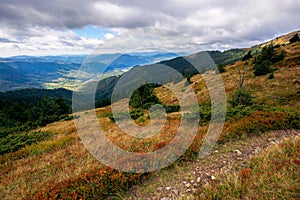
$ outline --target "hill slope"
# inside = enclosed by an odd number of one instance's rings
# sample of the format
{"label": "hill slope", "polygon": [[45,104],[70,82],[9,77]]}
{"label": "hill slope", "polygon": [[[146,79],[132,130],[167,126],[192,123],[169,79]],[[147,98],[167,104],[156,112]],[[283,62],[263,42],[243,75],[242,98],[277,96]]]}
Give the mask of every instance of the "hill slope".
{"label": "hill slope", "polygon": [[[210,198],[216,197],[211,188],[216,188],[220,191],[228,192],[235,180],[230,177],[223,179],[214,173],[201,176],[196,169],[205,166],[202,162],[217,161],[226,161],[225,166],[233,166],[228,158],[223,159],[223,155],[234,154],[238,164],[243,164],[243,170],[251,167],[240,161],[236,155],[243,157],[248,155],[247,150],[241,149],[247,144],[256,144],[249,141],[265,141],[258,144],[272,144],[267,138],[273,134],[277,137],[298,135],[300,131],[272,131],[286,129],[300,129],[299,101],[300,87],[299,83],[300,71],[300,42],[278,47],[276,53],[286,52],[284,59],[272,64],[271,69],[278,69],[273,72],[274,78],[268,79],[271,73],[261,76],[254,76],[254,58],[260,56],[260,51],[254,54],[252,58],[246,61],[239,61],[225,67],[226,71],[222,75],[228,100],[232,100],[232,96],[239,88],[240,72],[244,72],[245,79],[243,87],[254,96],[253,104],[234,107],[228,102],[226,122],[217,146],[219,152],[214,152],[208,159],[199,161],[197,157],[202,140],[206,133],[210,114],[209,95],[202,78],[199,74],[191,77],[191,84],[197,94],[200,107],[201,117],[198,133],[189,149],[179,160],[169,167],[158,172],[141,175],[137,174],[125,173],[111,169],[99,163],[85,148],[78,135],[73,121],[59,121],[39,128],[34,131],[46,137],[16,150],[0,155],[0,170],[2,177],[0,181],[0,199],[17,199],[21,198],[30,199],[68,198],[97,199],[113,196],[117,198],[127,197],[134,200],[135,196],[128,197],[124,192],[134,184],[138,184],[135,194],[139,197],[144,197],[143,190],[148,193],[146,197],[171,193],[175,198],[179,198],[179,189],[173,189],[172,181],[179,181],[181,190],[190,194],[192,198],[200,198],[200,195],[209,195]],[[143,139],[136,139],[122,132],[111,119],[111,107],[96,109],[99,124],[111,141],[123,149],[135,152],[145,152],[154,151],[166,145],[173,139],[180,121],[180,116],[177,112],[168,114],[165,126],[160,133],[151,138]],[[281,177],[296,182],[295,176],[287,176],[275,167],[280,167],[288,172],[300,173],[295,155],[298,151],[297,140],[292,139],[291,145],[284,145],[282,151],[288,154],[270,154],[279,156],[276,162],[283,158],[287,161],[276,166],[266,164],[272,162],[272,156],[268,156],[266,162],[260,162],[266,167],[271,167],[272,172],[266,175],[259,171],[258,176],[275,178]],[[167,88],[160,87],[155,89],[155,92],[162,102],[172,104],[176,103],[176,99]],[[9,138],[11,142],[10,146],[14,145],[18,146],[21,140],[33,141],[37,134],[31,133],[20,133],[12,134]],[[250,176],[247,169],[245,175],[249,184],[255,183],[255,175]],[[277,181],[276,189],[284,190],[286,181]],[[288,189],[295,196],[300,195],[295,185]],[[248,188],[243,194],[253,194],[253,189],[242,185],[241,190]],[[150,122],[145,115],[145,121],[136,122],[141,125],[145,125]],[[265,146],[258,146],[258,153],[263,152]],[[250,173],[256,173],[259,168],[252,167]],[[150,185],[151,181],[157,183],[157,188]],[[203,187],[207,189],[207,193],[201,194]],[[91,128],[91,122],[86,122],[86,127]],[[279,171],[274,177],[273,173],[275,169]],[[240,169],[231,168],[233,172]],[[225,183],[226,188],[219,187]],[[205,73],[215,73],[213,70]],[[189,169],[195,169],[195,174]],[[253,146],[250,150],[256,151]],[[198,174],[201,179],[198,183]],[[82,113],[88,115],[89,111]],[[0,140],[4,143],[8,140]],[[268,154],[264,152],[261,156]],[[174,179],[174,174],[178,175]],[[182,180],[180,175],[184,175]]]}

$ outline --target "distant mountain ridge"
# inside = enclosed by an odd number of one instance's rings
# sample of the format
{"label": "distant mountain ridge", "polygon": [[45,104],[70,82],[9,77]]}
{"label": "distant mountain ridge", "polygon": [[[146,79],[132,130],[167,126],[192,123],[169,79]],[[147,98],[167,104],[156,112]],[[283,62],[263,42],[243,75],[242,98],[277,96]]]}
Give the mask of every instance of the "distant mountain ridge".
{"label": "distant mountain ridge", "polygon": [[[161,52],[136,52],[138,53],[124,54],[113,54],[89,55],[76,55],[46,56],[37,57],[29,56],[17,56],[0,59],[0,92],[29,88],[49,89],[62,88],[73,90],[81,87],[85,79],[78,79],[77,72],[79,68],[89,74],[99,75],[103,78],[121,74],[127,71],[131,68],[135,66],[147,65],[158,62],[179,65],[183,64],[183,66],[172,66],[180,72],[184,72],[179,68],[191,68],[183,71],[192,71],[192,67],[180,60],[177,53]],[[232,62],[236,59],[239,59],[245,51],[237,49],[239,50],[229,50],[224,52],[216,51],[210,51],[209,53],[217,64]],[[179,54],[184,55],[184,53]]]}
{"label": "distant mountain ridge", "polygon": [[152,54],[142,52],[138,54],[122,54],[118,53],[114,54],[88,55],[73,55],[51,56],[43,56],[39,57],[29,56],[15,56],[7,58],[0,58],[0,91],[7,91],[28,88],[52,89],[59,88],[73,89],[77,87],[77,85],[71,82],[76,79],[76,74],[82,63],[87,70],[87,73],[97,73],[102,74],[105,69],[106,77],[123,73],[132,67],[139,65],[150,64],[162,60],[172,58],[178,55],[174,53],[157,52]]}
{"label": "distant mountain ridge", "polygon": [[[7,73],[12,75],[8,78],[19,78],[19,83],[25,84],[29,81],[35,81],[35,83],[39,82],[38,85],[26,85],[40,89],[24,89],[13,91],[8,91],[4,93],[0,93],[0,98],[3,98],[11,100],[21,100],[30,102],[34,102],[35,99],[40,100],[43,96],[54,97],[61,97],[67,100],[68,103],[71,103],[72,95],[72,91],[67,89],[44,89],[43,87],[44,81],[50,81],[54,77],[59,78],[64,76],[64,72],[73,72],[79,68],[80,64],[64,62],[62,60],[66,58],[56,57],[48,57],[36,58],[40,61],[32,62],[35,58],[24,56],[19,57],[15,57],[7,59],[7,62],[0,62],[0,67],[6,65],[6,70],[9,69],[15,73]],[[137,66],[134,68],[151,68],[151,64],[145,65],[141,63],[154,61],[154,59],[159,60],[163,57],[172,57],[177,54],[170,53],[166,55],[163,53],[156,54],[146,53],[146,57],[138,53],[137,54],[129,55],[112,54],[108,55],[95,55],[88,58],[85,62],[89,65],[86,70],[92,73],[97,73],[97,68],[100,72],[99,66],[101,66],[97,60],[101,59],[102,61],[107,63],[107,60],[117,57],[108,67],[102,62],[102,67],[106,67],[110,70],[120,70],[128,68],[129,65],[140,64],[143,66]],[[95,101],[97,102],[110,99],[111,95],[116,84],[121,76],[111,76],[97,82],[98,84],[95,96]],[[182,56],[158,62],[160,64],[166,65],[178,71],[186,77],[194,75],[198,71]],[[208,53],[217,64],[224,63],[232,63],[241,59],[245,55],[246,51],[239,49],[234,49],[222,52],[218,51],[209,51]],[[37,74],[29,78],[22,74],[29,74],[32,70]],[[200,52],[189,56],[190,58],[195,57],[195,58],[202,53]],[[38,66],[44,63],[44,67],[40,69]],[[45,78],[41,73],[49,75]],[[68,80],[76,79],[72,77],[68,77]],[[3,80],[4,73],[1,73],[2,77],[0,78]],[[135,80],[134,76],[131,80]],[[78,56],[78,63],[80,59]],[[71,59],[75,59],[73,56]],[[39,80],[43,80],[40,83]],[[56,70],[58,68],[61,70]]]}

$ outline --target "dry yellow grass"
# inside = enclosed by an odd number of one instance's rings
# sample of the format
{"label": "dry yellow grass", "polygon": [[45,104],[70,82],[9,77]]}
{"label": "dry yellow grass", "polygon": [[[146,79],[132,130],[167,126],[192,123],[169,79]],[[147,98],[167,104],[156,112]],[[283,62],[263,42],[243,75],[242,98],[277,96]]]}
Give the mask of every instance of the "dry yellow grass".
{"label": "dry yellow grass", "polygon": [[299,177],[300,169],[300,162],[299,158],[300,148],[300,137],[295,137],[271,148],[257,156],[253,157],[250,161],[250,163],[238,172],[223,177],[221,181],[209,184],[204,187],[199,188],[197,199],[299,199],[300,189],[300,175]]}
{"label": "dry yellow grass", "polygon": [[[46,141],[26,147],[14,153],[5,155],[0,157],[1,162],[0,169],[1,176],[0,187],[0,199],[19,199],[59,182],[65,180],[75,177],[91,169],[102,166],[98,161],[91,156],[80,141],[73,121],[62,121],[51,124],[39,129],[43,131],[49,131],[57,134],[52,140]],[[245,82],[244,86],[251,91],[256,98],[256,101],[272,106],[274,105],[283,107],[288,109],[292,108],[296,110],[300,108],[299,94],[300,84],[300,61],[299,57],[300,53],[300,42],[280,48],[286,52],[285,60],[277,65],[279,69],[274,73],[275,79],[269,80],[267,76],[254,77],[252,66],[250,61],[245,74]],[[108,118],[99,118],[99,124],[104,131],[108,131],[107,136],[116,144],[122,148],[137,152],[143,151],[144,152],[153,151],[167,144],[174,136],[177,131],[180,118],[178,114],[170,114],[162,132],[149,139],[137,139],[120,131],[116,124],[110,122]],[[233,92],[238,88],[239,76],[238,70],[243,70],[245,62],[238,62],[226,67],[226,72],[222,74],[228,100]],[[209,101],[210,97],[205,83],[200,74],[191,78],[192,83],[191,85],[197,93],[199,103],[203,103]],[[160,100],[166,104],[178,104],[177,98],[165,87],[160,87],[154,90]],[[97,116],[102,114],[111,112],[110,106],[96,110]],[[205,133],[205,127],[200,127],[198,132]],[[177,85],[170,84],[170,86],[177,87]],[[198,136],[201,140],[202,135]],[[282,38],[283,42],[287,40]]]}
{"label": "dry yellow grass", "polygon": [[[64,121],[60,122],[56,122],[40,129],[58,133],[52,140],[41,142],[37,144],[25,147],[16,152],[2,156],[1,159],[0,171],[2,175],[0,183],[0,199],[7,199],[24,198],[32,195],[36,192],[45,189],[50,186],[65,180],[74,178],[83,173],[98,167],[102,166],[85,148],[78,137],[73,121]],[[111,122],[107,117],[98,119],[102,130],[107,131],[106,135],[109,139],[122,148],[136,152],[149,152],[161,147],[169,142],[173,137],[177,130],[177,125],[180,118],[178,115],[171,114],[168,119],[163,131],[154,137],[149,139],[138,139],[131,136],[120,131],[117,125]],[[96,110],[98,116],[111,111],[110,107]]]}
{"label": "dry yellow grass", "polygon": [[[299,96],[300,84],[300,42],[297,43],[280,47],[279,51],[285,51],[286,53],[285,59],[281,62],[275,65],[278,70],[274,72],[275,79],[268,79],[268,75],[256,77],[253,73],[253,67],[252,60],[248,61],[248,66],[246,66],[244,87],[248,89],[254,96],[257,102],[271,106],[278,105],[288,108],[298,109],[300,106]],[[232,65],[226,66],[226,72],[221,74],[224,84],[228,101],[231,97],[232,93],[238,89],[239,79],[239,71],[243,71],[246,62],[239,61]],[[200,104],[210,100],[209,93],[205,83],[201,75],[199,74],[191,78],[192,83],[191,85],[196,92]],[[165,87],[160,87],[154,90],[155,92],[162,102],[168,104],[177,103],[176,98],[172,93],[172,92]],[[288,41],[288,39],[284,39],[284,41]],[[289,36],[285,37],[289,39]]]}
{"label": "dry yellow grass", "polygon": [[273,43],[275,45],[279,44],[280,45],[284,45],[289,44],[289,40],[296,34],[299,34],[300,32],[300,31],[295,31],[293,32],[292,32],[282,36],[276,38],[261,45],[261,46],[265,46],[270,44]]}

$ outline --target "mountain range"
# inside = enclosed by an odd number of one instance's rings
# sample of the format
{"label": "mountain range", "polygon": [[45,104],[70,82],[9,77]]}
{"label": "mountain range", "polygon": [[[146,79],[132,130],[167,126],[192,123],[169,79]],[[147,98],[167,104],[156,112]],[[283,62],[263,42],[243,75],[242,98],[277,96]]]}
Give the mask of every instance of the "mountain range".
{"label": "mountain range", "polygon": [[90,55],[73,55],[51,56],[33,57],[35,56],[17,56],[6,58],[0,58],[0,91],[7,91],[28,88],[52,89],[56,88],[75,89],[81,84],[73,80],[76,79],[78,69],[83,66],[86,69],[87,73],[105,74],[104,78],[114,75],[118,75],[137,65],[142,65],[149,64],[163,60],[173,58],[178,56],[178,54],[160,52],[150,53],[144,52],[146,53],[126,54],[112,54]]}
{"label": "mountain range", "polygon": [[[133,68],[151,67],[152,64],[157,63],[171,67],[187,77],[194,75],[197,71],[184,57],[174,53],[156,52],[139,52],[141,53],[123,54],[83,55],[79,55],[45,56],[41,57],[23,56],[16,56],[8,58],[0,58],[0,92],[0,97],[8,99],[21,99],[25,101],[31,102],[35,99],[40,99],[44,96],[55,97],[62,97],[68,100],[67,102],[71,102],[72,91],[79,89],[91,83],[88,79],[96,74],[96,80],[98,77],[98,84],[96,94],[96,101],[100,101],[105,99],[110,98],[114,87],[122,75]],[[223,52],[219,51],[209,51],[207,52],[216,64],[230,64],[242,58],[248,51],[241,49],[232,49]],[[195,54],[189,55],[189,59],[197,59],[201,52]],[[82,72],[79,77],[77,73],[80,68]],[[132,81],[136,78],[132,76]],[[179,54],[184,55],[184,53]]]}

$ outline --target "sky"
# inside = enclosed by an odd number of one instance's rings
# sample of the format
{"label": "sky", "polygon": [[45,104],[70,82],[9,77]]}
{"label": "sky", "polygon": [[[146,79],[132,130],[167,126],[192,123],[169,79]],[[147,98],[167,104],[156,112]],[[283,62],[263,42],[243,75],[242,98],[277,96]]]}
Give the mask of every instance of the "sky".
{"label": "sky", "polygon": [[115,51],[131,51],[138,48],[154,48],[185,52],[216,49],[221,50],[242,47],[249,47],[289,32],[298,30],[300,26],[300,0],[287,0],[283,1],[275,0],[205,0],[113,0],[109,1],[81,0],[53,0],[49,1],[33,0],[0,0],[0,57],[4,57],[16,55],[49,55],[72,54],[91,54],[97,49],[102,53],[107,53]]}

